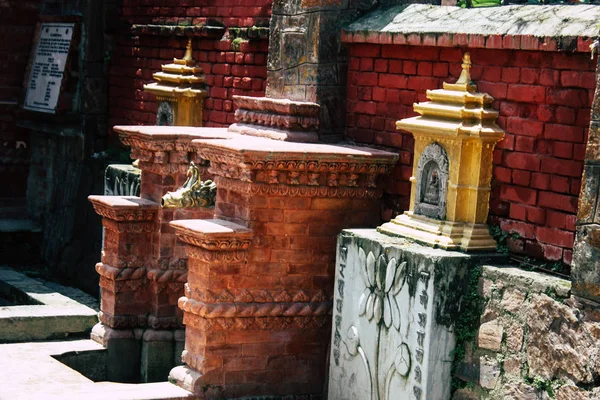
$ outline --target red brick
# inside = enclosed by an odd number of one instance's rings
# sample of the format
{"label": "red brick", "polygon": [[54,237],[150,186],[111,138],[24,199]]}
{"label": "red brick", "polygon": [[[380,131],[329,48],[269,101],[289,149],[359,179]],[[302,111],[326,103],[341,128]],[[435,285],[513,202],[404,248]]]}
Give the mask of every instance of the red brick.
{"label": "red brick", "polygon": [[527,207],[527,221],[530,222],[540,225],[544,224],[545,223],[545,219],[546,211],[543,209],[535,207]]}
{"label": "red brick", "polygon": [[418,75],[427,76],[431,76],[433,73],[433,64],[430,62],[419,62],[417,66],[417,71]]}
{"label": "red brick", "polygon": [[536,236],[534,235],[535,231],[535,225],[524,222],[508,220],[502,220],[500,224],[501,229],[509,233],[517,233],[520,237],[525,238],[532,239]]}
{"label": "red brick", "polygon": [[557,261],[562,259],[563,255],[563,248],[547,244],[542,244],[543,251],[544,257],[546,260]]}
{"label": "red brick", "polygon": [[507,121],[507,130],[518,135],[523,135],[527,136],[536,137],[542,134],[544,127],[543,123],[535,120],[522,118],[510,117]]}
{"label": "red brick", "polygon": [[508,167],[532,171],[537,171],[540,167],[540,160],[539,156],[535,154],[514,152],[508,152],[504,158],[504,165]]}
{"label": "red brick", "polygon": [[497,166],[493,168],[493,176],[495,180],[500,182],[507,183],[511,183],[511,179],[512,171],[511,169]]}
{"label": "red brick", "polygon": [[547,210],[546,226],[562,229],[567,229],[567,223],[568,217],[572,215],[551,210]]}
{"label": "red brick", "polygon": [[502,76],[501,78],[502,82],[514,84],[514,83],[518,83],[520,80],[520,69],[518,68],[511,67],[507,67],[502,69]]}
{"label": "red brick", "polygon": [[445,78],[448,77],[449,70],[448,65],[447,63],[443,63],[439,62],[441,63],[434,63],[433,66],[433,76]]}
{"label": "red brick", "polygon": [[564,107],[557,107],[556,110],[556,121],[561,124],[574,124],[577,119],[577,110],[572,108]]}
{"label": "red brick", "polygon": [[360,63],[359,70],[362,71],[373,71],[374,67],[374,62],[373,58],[362,58],[360,59]]}
{"label": "red brick", "polygon": [[512,183],[517,185],[524,186],[528,186],[530,182],[531,173],[529,171],[517,170],[513,170],[512,175]]}
{"label": "red brick", "polygon": [[555,117],[555,112],[556,108],[553,106],[548,105],[544,104],[542,104],[538,106],[537,113],[537,117],[539,121],[546,122],[553,121]]}
{"label": "red brick", "polygon": [[550,185],[550,189],[555,192],[564,193],[570,193],[570,183],[569,178],[562,176],[552,175],[551,178]]}
{"label": "red brick", "polygon": [[371,57],[376,58],[380,56],[381,52],[381,46],[377,45],[369,44],[355,44],[351,46],[351,54],[356,57]]}
{"label": "red brick", "polygon": [[579,81],[579,82],[578,86],[589,89],[595,89],[596,87],[596,73],[594,72],[580,72]]}
{"label": "red brick", "polygon": [[545,207],[553,209],[561,210],[574,213],[577,209],[577,197],[542,191],[538,193],[538,206]]}
{"label": "red brick", "polygon": [[375,59],[374,70],[377,72],[387,72],[388,70],[388,60],[384,59],[377,59],[376,61]]}
{"label": "red brick", "polygon": [[398,74],[402,73],[403,67],[403,61],[401,60],[389,60],[389,73]]}
{"label": "red brick", "polygon": [[566,87],[572,86],[577,87],[579,83],[580,73],[581,72],[575,71],[561,71],[561,86]]}
{"label": "red brick", "polygon": [[527,208],[524,206],[520,204],[511,203],[510,206],[510,211],[509,215],[511,219],[515,219],[517,220],[524,221],[526,220],[527,212]]}
{"label": "red brick", "polygon": [[438,78],[419,76],[412,76],[408,78],[408,83],[407,85],[408,89],[418,90],[435,89],[439,88],[439,80]]}
{"label": "red brick", "polygon": [[521,83],[530,84],[537,84],[539,81],[540,71],[539,69],[529,68],[522,68],[521,71]]}
{"label": "red brick", "polygon": [[560,175],[565,176],[569,176],[579,178],[582,174],[583,168],[583,164],[579,161],[568,160],[562,159],[556,159],[547,157],[542,159],[541,166],[541,172]]}
{"label": "red brick", "polygon": [[536,236],[538,240],[544,243],[552,244],[558,246],[572,248],[574,239],[574,233],[546,227],[536,227]]}
{"label": "red brick", "polygon": [[560,81],[560,71],[556,70],[548,69],[542,69],[540,75],[540,83],[545,86],[550,86],[552,87],[558,85]]}
{"label": "red brick", "polygon": [[547,139],[564,141],[582,143],[583,141],[583,128],[574,126],[567,125],[553,124],[546,123],[544,130],[544,137]]}
{"label": "red brick", "polygon": [[357,84],[363,86],[377,86],[379,77],[379,74],[372,72],[370,73],[361,73],[359,74]]}
{"label": "red brick", "polygon": [[406,88],[407,84],[407,78],[403,76],[399,75],[387,74],[379,74],[379,86],[390,88],[395,88],[399,89],[402,88]]}
{"label": "red brick", "polygon": [[508,150],[512,150],[514,149],[515,135],[510,134],[506,133],[503,139],[497,144],[497,148],[502,149]]}
{"label": "red brick", "polygon": [[519,152],[527,152],[532,153],[534,150],[535,138],[522,136],[516,136],[515,146],[514,150],[518,151]]}
{"label": "red brick", "polygon": [[508,87],[506,83],[488,82],[482,81],[478,83],[478,88],[480,92],[487,93],[496,99],[505,99],[507,94],[507,89]]}
{"label": "red brick", "polygon": [[589,102],[587,90],[582,89],[578,89],[548,88],[546,100],[548,104],[562,105],[570,107],[587,107]]}
{"label": "red brick", "polygon": [[570,250],[565,249],[563,252],[563,262],[568,265],[572,265],[572,260],[573,252]]}
{"label": "red brick", "polygon": [[563,142],[554,142],[553,145],[553,155],[556,157],[561,158],[565,158],[569,159],[572,158],[573,154],[573,143]]}
{"label": "red brick", "polygon": [[545,99],[545,94],[546,90],[543,86],[527,85],[510,85],[508,88],[507,99],[516,101],[520,102],[531,103],[543,103]]}
{"label": "red brick", "polygon": [[417,63],[413,61],[404,61],[403,64],[403,73],[408,75],[412,75],[416,74],[417,68]]}
{"label": "red brick", "polygon": [[529,188],[514,186],[503,184],[501,187],[500,197],[504,200],[512,201],[520,203],[535,205],[536,201],[537,191]]}

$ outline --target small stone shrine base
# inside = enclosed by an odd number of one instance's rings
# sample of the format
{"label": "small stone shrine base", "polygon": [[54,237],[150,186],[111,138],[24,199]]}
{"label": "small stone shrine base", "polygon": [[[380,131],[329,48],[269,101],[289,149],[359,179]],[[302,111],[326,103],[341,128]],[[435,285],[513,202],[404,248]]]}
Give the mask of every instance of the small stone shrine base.
{"label": "small stone shrine base", "polygon": [[421,243],[448,250],[477,251],[495,251],[496,247],[496,243],[490,234],[486,224],[478,224],[438,220],[424,216],[417,215],[409,211],[384,224],[377,230],[388,235],[406,237]]}
{"label": "small stone shrine base", "polygon": [[448,399],[450,395],[451,369],[455,344],[454,325],[461,312],[461,298],[468,288],[470,273],[474,267],[494,259],[499,262],[502,257],[495,254],[480,254],[472,255],[427,247],[381,234],[371,229],[358,230],[344,230],[338,239],[329,384],[329,399],[346,399],[350,398],[387,400],[398,399]]}

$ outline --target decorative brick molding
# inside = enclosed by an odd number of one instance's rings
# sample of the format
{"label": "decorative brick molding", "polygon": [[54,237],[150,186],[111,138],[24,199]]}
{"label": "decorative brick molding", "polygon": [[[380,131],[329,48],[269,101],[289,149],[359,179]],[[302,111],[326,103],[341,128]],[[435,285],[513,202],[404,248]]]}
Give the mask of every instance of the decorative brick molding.
{"label": "decorative brick molding", "polygon": [[156,228],[154,223],[159,207],[157,203],[137,197],[105,196],[90,196],[89,199],[97,213],[103,217],[104,235],[104,247],[101,262],[96,265],[96,270],[100,276],[101,300],[101,311],[98,317],[102,323],[112,328],[124,329],[138,327],[146,325],[149,302],[146,286],[146,279],[147,267],[151,261],[149,257],[149,250],[153,234]]}

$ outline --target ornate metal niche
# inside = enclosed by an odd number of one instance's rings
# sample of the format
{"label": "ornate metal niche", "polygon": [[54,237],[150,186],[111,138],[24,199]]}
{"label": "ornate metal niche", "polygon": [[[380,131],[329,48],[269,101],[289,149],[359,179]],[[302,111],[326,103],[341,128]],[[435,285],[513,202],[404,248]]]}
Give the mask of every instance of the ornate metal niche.
{"label": "ornate metal niche", "polygon": [[168,192],[162,197],[161,204],[163,208],[183,208],[206,207],[214,207],[215,203],[217,186],[212,180],[201,181],[199,176],[200,174],[198,167],[191,161],[187,174],[187,179],[181,188],[174,192]]}
{"label": "ornate metal niche", "polygon": [[432,143],[424,149],[418,162],[417,169],[417,179],[415,203],[414,213],[441,220],[444,220],[446,215],[446,204],[448,188],[449,170],[449,163],[447,154],[444,148],[438,143]]}

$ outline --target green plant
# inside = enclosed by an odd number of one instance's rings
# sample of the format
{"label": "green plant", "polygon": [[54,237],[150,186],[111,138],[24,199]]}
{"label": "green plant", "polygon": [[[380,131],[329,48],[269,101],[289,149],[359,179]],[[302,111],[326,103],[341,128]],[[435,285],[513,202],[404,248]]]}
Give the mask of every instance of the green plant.
{"label": "green plant", "polygon": [[239,37],[237,37],[231,42],[231,46],[232,50],[237,51],[241,50],[240,49],[241,43],[245,42],[245,40]]}
{"label": "green plant", "polygon": [[537,375],[532,378],[530,377],[525,378],[525,381],[533,386],[540,391],[545,391],[550,397],[554,397],[554,391],[553,382],[545,379]]}
{"label": "green plant", "polygon": [[503,255],[508,256],[510,252],[508,246],[507,242],[509,238],[515,239],[519,239],[520,235],[516,233],[510,233],[503,230],[497,225],[490,225],[489,228],[490,235],[496,240],[497,244],[497,251]]}
{"label": "green plant", "polygon": [[469,279],[468,289],[461,299],[460,312],[456,321],[454,330],[456,339],[456,344],[455,349],[452,353],[453,360],[452,369],[452,391],[469,386],[468,383],[462,380],[456,376],[457,369],[460,363],[464,360],[465,352],[465,346],[472,346],[475,340],[480,324],[480,318],[483,308],[483,300],[478,291],[479,284],[479,280],[482,274],[482,267],[478,266],[472,269]]}

